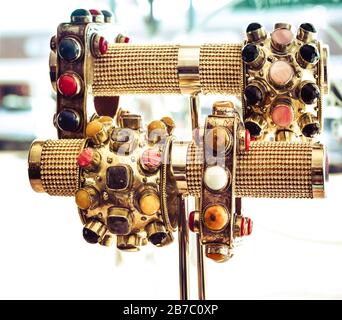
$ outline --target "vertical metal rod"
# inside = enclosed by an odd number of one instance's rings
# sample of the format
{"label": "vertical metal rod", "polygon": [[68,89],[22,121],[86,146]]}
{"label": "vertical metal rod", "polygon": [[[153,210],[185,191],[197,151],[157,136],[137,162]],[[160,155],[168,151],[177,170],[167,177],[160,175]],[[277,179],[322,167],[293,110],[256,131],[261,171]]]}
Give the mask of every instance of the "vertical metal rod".
{"label": "vertical metal rod", "polygon": [[180,195],[177,199],[178,215],[178,230],[179,252],[179,270],[180,292],[180,300],[189,300],[189,274],[188,270],[189,252],[189,237],[187,223],[186,213],[185,202],[184,198]]}
{"label": "vertical metal rod", "polygon": [[190,109],[191,117],[192,131],[200,127],[200,122],[199,124],[200,118],[200,114],[199,99],[198,95],[194,95],[190,96]]}
{"label": "vertical metal rod", "polygon": [[[198,288],[198,300],[205,300],[205,270],[204,259],[203,246],[201,243],[199,233],[196,236],[196,242],[197,264]],[[200,104],[198,95],[191,95],[190,98],[190,111],[191,115],[192,131],[200,127]],[[200,198],[196,197],[195,200],[195,210],[200,212],[201,208]]]}
{"label": "vertical metal rod", "polygon": [[[205,271],[205,265],[203,249],[204,249],[202,244],[201,243],[199,234],[196,234],[196,239],[197,259],[197,266],[198,286],[198,299],[201,300],[205,300],[206,292],[206,285],[205,280],[206,276]],[[200,210],[200,200],[199,198],[195,198],[195,211]]]}

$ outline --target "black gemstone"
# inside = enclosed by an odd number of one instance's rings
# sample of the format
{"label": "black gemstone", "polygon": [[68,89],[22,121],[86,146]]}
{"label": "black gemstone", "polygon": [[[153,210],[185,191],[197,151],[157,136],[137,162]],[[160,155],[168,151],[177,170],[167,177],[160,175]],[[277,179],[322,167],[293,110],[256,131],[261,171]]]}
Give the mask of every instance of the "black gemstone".
{"label": "black gemstone", "polygon": [[301,90],[300,95],[302,99],[305,104],[313,104],[316,100],[316,99],[320,97],[320,93],[319,88],[315,85],[311,83],[308,83],[304,85]]}
{"label": "black gemstone", "polygon": [[319,54],[316,48],[311,45],[307,44],[305,44],[300,48],[300,52],[299,50],[301,56],[306,62],[310,63],[314,63],[319,58]]}
{"label": "black gemstone", "polygon": [[120,235],[124,235],[128,234],[130,230],[129,227],[129,223],[127,219],[127,218],[120,216],[109,216],[107,220],[107,225],[109,230],[114,234]]}
{"label": "black gemstone", "polygon": [[80,53],[80,47],[75,39],[69,38],[65,38],[60,41],[58,49],[58,54],[59,52],[60,57],[67,61],[71,61],[75,60],[79,57]]}
{"label": "black gemstone", "polygon": [[245,128],[248,129],[248,130],[252,136],[259,136],[261,132],[261,127],[257,124],[256,123],[247,121],[245,124]]}
{"label": "black gemstone", "polygon": [[71,17],[77,17],[90,16],[91,18],[91,14],[88,10],[84,9],[77,9],[75,10],[71,13]]}
{"label": "black gemstone", "polygon": [[313,123],[306,125],[302,130],[303,135],[307,137],[314,137],[316,135],[320,133],[320,127],[318,123]]}
{"label": "black gemstone", "polygon": [[257,87],[253,85],[250,85],[246,87],[245,92],[245,98],[248,105],[256,105],[261,103],[263,99],[263,96],[261,90]]}
{"label": "black gemstone", "polygon": [[310,23],[303,23],[299,26],[303,29],[309,32],[311,32],[315,33],[316,31],[315,27]]}
{"label": "black gemstone", "polygon": [[262,28],[262,25],[258,23],[254,22],[252,23],[250,23],[247,28],[246,31],[247,32],[251,32],[259,29]]}
{"label": "black gemstone", "polygon": [[127,167],[119,165],[115,166],[112,166],[107,169],[106,177],[107,185],[109,189],[118,190],[125,189],[128,187],[129,183],[129,173]]}
{"label": "black gemstone", "polygon": [[252,44],[248,44],[243,48],[242,53],[242,57],[243,61],[247,62],[248,63],[253,61],[258,57],[259,53],[259,51],[256,45]]}
{"label": "black gemstone", "polygon": [[99,239],[99,237],[96,233],[89,229],[85,228],[83,228],[83,236],[85,240],[89,243],[94,244],[98,243]]}
{"label": "black gemstone", "polygon": [[80,124],[80,120],[78,115],[75,111],[69,110],[68,111],[67,109],[60,112],[57,117],[57,123],[59,128],[64,131],[69,131],[73,132],[78,130]]}
{"label": "black gemstone", "polygon": [[160,245],[166,237],[168,235],[164,232],[158,232],[154,234],[149,237],[149,241],[154,245]]}

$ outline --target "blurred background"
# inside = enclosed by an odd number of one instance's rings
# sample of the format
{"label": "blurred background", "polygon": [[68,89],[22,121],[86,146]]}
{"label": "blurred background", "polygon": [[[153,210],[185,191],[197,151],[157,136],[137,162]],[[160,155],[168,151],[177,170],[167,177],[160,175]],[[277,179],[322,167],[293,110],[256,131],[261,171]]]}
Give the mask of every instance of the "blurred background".
{"label": "blurred background", "polygon": [[[12,0],[2,4],[0,12],[0,166],[1,170],[0,197],[2,206],[0,210],[1,229],[0,234],[0,298],[39,298],[178,299],[178,244],[162,249],[147,247],[139,253],[120,253],[115,250],[87,245],[81,235],[81,225],[72,199],[60,199],[34,193],[29,186],[26,160],[29,146],[34,138],[57,138],[52,122],[55,106],[55,96],[50,83],[48,71],[49,42],[59,23],[69,21],[70,13],[77,8],[109,9],[115,13],[115,19],[134,43],[165,43],[242,42],[245,29],[250,22],[260,22],[270,33],[277,22],[288,22],[296,29],[302,22],[311,22],[319,32],[319,36],[330,48],[329,74],[330,92],[325,102],[323,143],[328,146],[331,176],[327,188],[328,198],[323,200],[244,200],[246,215],[254,218],[254,233],[236,251],[236,255],[229,263],[218,265],[207,260],[207,297],[214,299],[342,299],[342,217],[340,193],[342,180],[342,1],[336,0],[218,0],[209,2],[204,0],[100,0],[94,1],[80,0],[37,1]],[[177,125],[176,135],[183,138],[191,136],[187,100],[177,96],[137,96],[121,98],[120,107],[142,114],[145,122],[168,115],[173,117]],[[223,97],[203,96],[201,100],[203,120],[215,101]],[[191,249],[192,286],[196,284],[195,254]],[[193,287],[191,296],[196,299],[196,291]],[[236,98],[230,97],[238,104]]]}

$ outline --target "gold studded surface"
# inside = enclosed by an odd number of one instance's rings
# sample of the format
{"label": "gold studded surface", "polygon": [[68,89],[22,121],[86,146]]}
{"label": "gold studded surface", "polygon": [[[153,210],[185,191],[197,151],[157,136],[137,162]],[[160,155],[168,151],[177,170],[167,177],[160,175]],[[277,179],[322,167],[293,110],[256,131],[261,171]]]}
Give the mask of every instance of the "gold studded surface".
{"label": "gold studded surface", "polygon": [[244,151],[237,155],[235,196],[240,197],[275,198],[313,198],[312,183],[312,146],[308,143],[274,142],[252,142],[249,151]]}
{"label": "gold studded surface", "polygon": [[[99,58],[95,59],[92,90],[94,96],[110,96],[126,94],[181,94],[177,70],[179,45],[141,45],[119,44],[111,44],[106,54]],[[199,73],[202,94],[220,94],[235,95],[241,93],[242,79],[241,45],[238,44],[210,45],[205,44],[200,47],[200,60]]]}
{"label": "gold studded surface", "polygon": [[204,161],[203,152],[203,148],[197,146],[193,141],[188,148],[187,154],[186,173],[186,177],[189,195],[196,196],[200,197],[202,188],[203,171]]}
{"label": "gold studded surface", "polygon": [[108,96],[126,94],[147,94],[180,93],[177,69],[178,59],[178,46],[174,45],[139,45],[117,44],[110,45],[106,54],[95,60],[93,87],[93,96]]}
{"label": "gold studded surface", "polygon": [[240,95],[242,88],[242,63],[241,54],[242,46],[239,44],[206,44],[200,47],[200,75],[202,91],[205,94]]}
{"label": "gold studded surface", "polygon": [[78,188],[79,182],[79,168],[77,163],[77,159],[85,140],[77,139],[61,139],[59,140],[47,140],[44,144],[41,156],[41,179],[44,191],[51,195],[62,196],[73,196]]}

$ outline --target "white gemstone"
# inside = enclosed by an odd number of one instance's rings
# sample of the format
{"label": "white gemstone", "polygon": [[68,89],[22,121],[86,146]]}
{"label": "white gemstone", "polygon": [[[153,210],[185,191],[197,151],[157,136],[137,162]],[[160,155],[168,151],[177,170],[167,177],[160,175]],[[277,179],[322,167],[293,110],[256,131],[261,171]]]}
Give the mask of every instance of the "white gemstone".
{"label": "white gemstone", "polygon": [[226,171],[223,167],[217,166],[211,166],[206,169],[204,176],[204,182],[207,187],[212,190],[216,191],[224,188],[227,186],[229,177]]}

